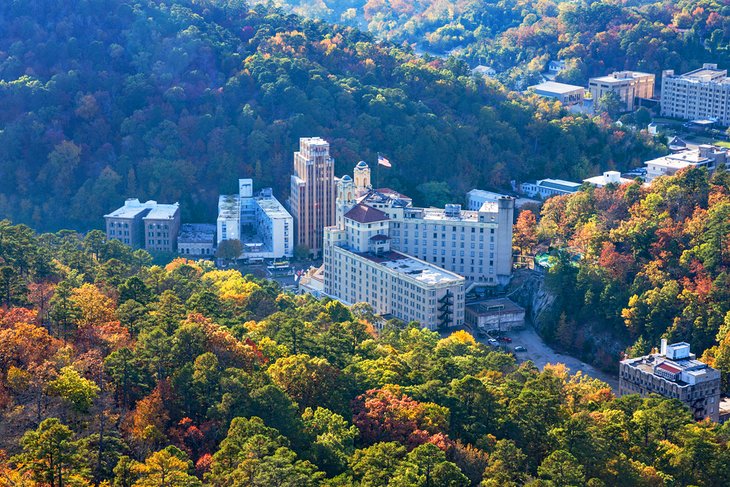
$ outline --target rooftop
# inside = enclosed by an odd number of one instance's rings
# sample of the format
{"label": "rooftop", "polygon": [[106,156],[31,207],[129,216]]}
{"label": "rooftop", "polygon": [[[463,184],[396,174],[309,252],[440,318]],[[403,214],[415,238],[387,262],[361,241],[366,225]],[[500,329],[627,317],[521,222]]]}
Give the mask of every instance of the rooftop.
{"label": "rooftop", "polygon": [[460,275],[450,272],[431,264],[398,252],[390,251],[381,255],[377,255],[370,253],[357,253],[359,255],[400,274],[407,277],[429,285],[456,284],[463,283],[465,279]]}
{"label": "rooftop", "polygon": [[506,196],[506,195],[494,192],[484,190],[476,189],[471,189],[467,194],[468,196],[478,198],[483,198],[489,200],[497,201],[501,197]]}
{"label": "rooftop", "polygon": [[581,184],[575,182],[557,179],[545,179],[537,181],[537,185],[543,187],[565,191],[575,192],[580,188]]}
{"label": "rooftop", "polygon": [[387,220],[389,219],[388,215],[380,210],[362,204],[358,204],[345,214],[344,217],[361,223],[369,223]]}
{"label": "rooftop", "polygon": [[276,198],[272,196],[266,197],[256,197],[255,199],[257,204],[258,204],[270,219],[288,219],[292,218],[290,214]]}
{"label": "rooftop", "polygon": [[634,181],[631,179],[621,177],[619,171],[608,171],[603,174],[589,178],[584,179],[583,181],[590,184],[597,186],[604,186],[611,183],[616,184],[626,184]]}
{"label": "rooftop", "polygon": [[216,224],[182,224],[179,231],[178,238],[178,242],[183,243],[214,243],[215,240]]}
{"label": "rooftop", "polygon": [[173,204],[158,204],[152,207],[151,211],[142,219],[146,220],[160,220],[173,219],[179,211],[179,206],[178,202]]}
{"label": "rooftop", "polygon": [[726,77],[727,71],[725,70],[718,69],[716,64],[704,64],[703,67],[680,75],[681,78],[694,81],[710,81],[714,79]]}
{"label": "rooftop", "polygon": [[483,315],[506,314],[525,311],[523,308],[507,298],[497,298],[495,299],[490,299],[472,303],[466,305],[466,309],[476,314]]}
{"label": "rooftop", "polygon": [[699,150],[686,150],[681,152],[671,154],[651,160],[645,162],[646,165],[651,165],[677,169],[682,169],[693,165],[704,164],[712,160],[701,155]]}
{"label": "rooftop", "polygon": [[665,354],[656,353],[636,358],[622,360],[621,363],[635,368],[644,372],[674,383],[681,387],[686,386],[707,380],[719,379],[719,371],[696,359],[694,354],[690,354],[689,344],[682,342],[666,346]]}
{"label": "rooftop", "polygon": [[637,78],[648,77],[654,78],[654,75],[649,73],[634,71],[617,71],[605,76],[590,78],[589,82],[598,82],[610,84],[623,82]]}
{"label": "rooftop", "polygon": [[380,188],[374,190],[375,192],[380,193],[384,195],[394,197],[400,199],[412,200],[411,199],[411,198],[392,189],[388,188]]}
{"label": "rooftop", "polygon": [[382,189],[368,191],[360,200],[360,202],[368,202],[378,204],[388,205],[394,207],[406,208],[411,206],[412,202],[411,198],[394,191],[387,188]]}
{"label": "rooftop", "polygon": [[545,82],[531,86],[527,89],[538,91],[551,92],[551,93],[564,94],[570,93],[581,90],[585,91],[585,87],[573,85],[550,81]]}
{"label": "rooftop", "polygon": [[240,199],[238,195],[219,195],[218,212],[218,219],[236,219],[240,217]]}
{"label": "rooftop", "polygon": [[142,203],[137,198],[131,198],[126,200],[123,206],[104,216],[112,218],[134,218],[144,211],[145,215],[149,210],[157,204],[157,202],[152,200]]}

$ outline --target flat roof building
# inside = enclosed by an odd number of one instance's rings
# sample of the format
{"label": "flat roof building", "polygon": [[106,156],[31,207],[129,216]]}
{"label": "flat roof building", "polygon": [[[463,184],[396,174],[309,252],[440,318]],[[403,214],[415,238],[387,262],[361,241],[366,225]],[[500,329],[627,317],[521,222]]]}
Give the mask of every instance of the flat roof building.
{"label": "flat roof building", "polygon": [[145,229],[145,248],[149,250],[163,252],[172,252],[176,250],[177,238],[179,229],[181,222],[181,216],[178,202],[173,204],[156,204],[143,218]]}
{"label": "flat roof building", "polygon": [[582,104],[585,93],[585,87],[572,85],[551,81],[547,81],[536,85],[531,86],[527,89],[542,97],[555,99],[566,105]]}
{"label": "flat roof building", "polygon": [[539,196],[544,199],[558,195],[571,194],[576,192],[580,189],[581,183],[557,179],[552,179],[548,178],[534,182],[526,182],[521,184],[521,190],[529,196],[532,197]]}
{"label": "flat roof building", "polygon": [[478,189],[472,189],[467,193],[466,210],[477,211],[481,208],[484,203],[489,202],[495,202],[499,200],[499,198],[507,196],[502,194]]}
{"label": "flat roof building", "polygon": [[465,323],[474,331],[480,330],[489,331],[507,331],[522,328],[525,323],[525,309],[515,303],[509,299],[505,298],[495,298],[467,304],[465,314]]}
{"label": "flat roof building", "polygon": [[484,201],[476,211],[464,211],[459,204],[448,204],[443,208],[423,208],[413,207],[411,198],[390,189],[369,190],[363,194],[350,177],[346,175],[338,181],[338,206],[338,214],[344,214],[352,207],[355,212],[360,206],[377,210],[386,214],[389,220],[388,235],[392,249],[415,257],[465,277],[468,281],[492,286],[508,284],[512,274],[512,241],[514,206],[514,198],[492,193],[495,199]]}
{"label": "flat roof building", "polygon": [[666,70],[662,72],[661,115],[663,116],[688,120],[709,120],[725,126],[730,125],[730,80],[727,76],[727,70],[717,68],[717,64],[706,63],[702,68],[680,75],[676,75],[673,70]]}
{"label": "flat roof building", "polygon": [[170,252],[175,251],[178,231],[180,226],[180,211],[178,203],[170,204],[160,204],[152,200],[142,203],[137,198],[126,200],[124,206],[104,216],[106,224],[107,239],[116,239],[135,248],[143,248],[149,251],[161,251]]}
{"label": "flat roof building", "polygon": [[243,246],[241,258],[258,260],[279,258],[292,256],[294,247],[294,226],[292,217],[279,201],[274,197],[271,188],[264,188],[255,196],[253,190],[253,181],[249,179],[239,179],[239,195],[220,195],[219,200],[219,212],[217,221],[218,243],[227,240],[240,240]]}
{"label": "flat roof building", "polygon": [[216,236],[216,230],[217,228],[215,224],[181,224],[177,240],[177,250],[179,254],[185,256],[202,257],[209,258],[215,256]]}
{"label": "flat roof building", "polygon": [[726,149],[706,144],[702,144],[695,149],[682,150],[654,159],[645,162],[646,168],[646,182],[650,183],[657,178],[663,176],[671,176],[683,169],[691,167],[704,167],[713,172],[719,163],[728,163],[728,150]]}
{"label": "flat roof building", "polygon": [[387,213],[376,208],[357,202],[352,178],[345,176],[338,182],[337,215],[337,225],[326,228],[324,234],[324,273],[325,293],[347,304],[367,301],[379,315],[390,315],[406,322],[415,321],[430,329],[446,329],[464,325],[464,291],[465,279],[461,276],[424,261],[391,249],[391,239],[389,235],[390,219]]}
{"label": "flat roof building", "polygon": [[618,185],[627,184],[633,182],[633,180],[621,177],[621,173],[617,171],[605,171],[602,175],[589,178],[582,180],[586,183],[590,184],[595,187],[602,188],[609,184],[613,184]]}
{"label": "flat roof building", "polygon": [[662,339],[660,352],[632,359],[625,359],[620,362],[619,385],[619,396],[630,394],[639,394],[643,396],[654,393],[669,398],[676,398],[688,406],[697,421],[706,418],[719,422],[720,408],[721,376],[719,371],[696,359],[695,355],[690,352],[690,344],[683,342],[668,345],[666,340]]}
{"label": "flat roof building", "polygon": [[621,112],[628,112],[633,111],[638,108],[641,99],[652,99],[654,96],[655,78],[654,74],[626,70],[614,72],[609,75],[589,79],[589,88],[594,104],[594,110],[601,110],[600,101],[601,97],[609,93],[615,93],[621,104]]}

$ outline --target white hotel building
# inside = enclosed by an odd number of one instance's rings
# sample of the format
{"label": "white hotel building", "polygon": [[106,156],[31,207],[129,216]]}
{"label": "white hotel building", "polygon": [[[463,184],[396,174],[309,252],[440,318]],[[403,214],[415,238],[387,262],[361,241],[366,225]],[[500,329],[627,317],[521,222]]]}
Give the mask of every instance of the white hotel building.
{"label": "white hotel building", "polygon": [[[464,324],[464,296],[465,278],[419,259],[391,250],[388,232],[390,222],[386,213],[356,202],[353,207],[340,216],[340,206],[338,201],[338,225],[325,228],[324,239],[324,266],[325,292],[347,304],[367,301],[379,315],[390,315],[405,322],[415,321],[432,330],[456,327]],[[351,181],[348,175],[342,181]]]}
{"label": "white hotel building", "polygon": [[324,262],[325,293],[347,303],[366,302],[372,305],[377,313],[396,317],[404,321],[417,321],[433,330],[464,325],[464,287],[471,282],[487,285],[506,284],[511,276],[512,260],[512,226],[514,199],[506,197],[484,203],[478,211],[462,211],[460,205],[447,205],[445,209],[413,207],[410,198],[389,189],[373,190],[370,185],[369,168],[363,161],[355,167],[354,179],[346,175],[337,182],[336,225],[325,229]]}
{"label": "white hotel building", "polygon": [[465,277],[468,281],[490,285],[505,284],[510,281],[512,266],[512,239],[514,198],[502,197],[495,201],[485,202],[478,211],[466,211],[456,204],[448,205],[444,208],[419,208],[399,205],[398,201],[376,191],[372,191],[360,200],[366,205],[377,207],[387,214],[390,220],[389,233],[392,248],[418,258]]}

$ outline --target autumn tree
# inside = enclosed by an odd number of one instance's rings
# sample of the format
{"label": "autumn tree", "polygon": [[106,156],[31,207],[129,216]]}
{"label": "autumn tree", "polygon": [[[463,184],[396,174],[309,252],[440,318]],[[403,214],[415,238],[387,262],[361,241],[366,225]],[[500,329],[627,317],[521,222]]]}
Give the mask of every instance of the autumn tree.
{"label": "autumn tree", "polygon": [[26,432],[21,439],[21,445],[24,451],[11,459],[20,466],[20,470],[31,472],[36,482],[53,487],[61,487],[85,482],[88,477],[88,472],[84,467],[84,460],[85,452],[74,438],[73,432],[56,418],[49,418],[40,423],[37,429]]}

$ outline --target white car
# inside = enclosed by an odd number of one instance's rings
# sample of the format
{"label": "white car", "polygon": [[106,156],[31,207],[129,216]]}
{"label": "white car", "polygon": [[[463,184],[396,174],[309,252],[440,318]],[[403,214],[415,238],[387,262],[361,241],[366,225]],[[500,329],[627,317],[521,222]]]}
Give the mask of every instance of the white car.
{"label": "white car", "polygon": [[488,343],[492,346],[497,347],[499,346],[499,342],[495,339],[491,338],[488,341]]}

